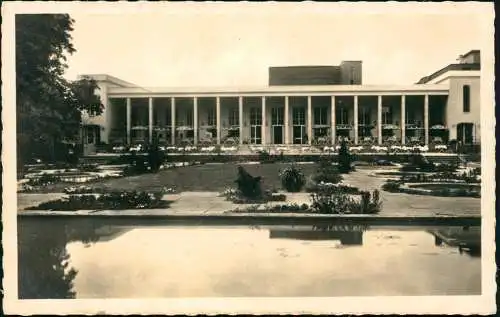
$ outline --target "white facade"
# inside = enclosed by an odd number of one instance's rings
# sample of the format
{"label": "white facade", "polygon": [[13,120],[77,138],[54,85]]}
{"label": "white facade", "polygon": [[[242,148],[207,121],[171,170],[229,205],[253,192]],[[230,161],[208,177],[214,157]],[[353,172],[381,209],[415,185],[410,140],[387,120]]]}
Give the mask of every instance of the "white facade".
{"label": "white facade", "polygon": [[309,144],[320,142],[331,144],[337,143],[341,135],[354,144],[360,144],[368,140],[381,144],[389,140],[403,144],[417,142],[426,145],[433,142],[436,129],[447,130],[446,140],[460,140],[464,143],[480,142],[480,71],[469,70],[461,71],[452,70],[444,73],[423,84],[404,86],[338,85],[312,86],[280,86],[225,88],[178,88],[140,87],[107,75],[85,75],[97,80],[105,112],[98,116],[84,115],[84,124],[93,127],[88,133],[99,134],[86,140],[95,142],[131,144],[152,141],[156,139],[165,144],[174,144],[185,142],[195,145],[205,142],[217,144],[233,143],[240,144]]}

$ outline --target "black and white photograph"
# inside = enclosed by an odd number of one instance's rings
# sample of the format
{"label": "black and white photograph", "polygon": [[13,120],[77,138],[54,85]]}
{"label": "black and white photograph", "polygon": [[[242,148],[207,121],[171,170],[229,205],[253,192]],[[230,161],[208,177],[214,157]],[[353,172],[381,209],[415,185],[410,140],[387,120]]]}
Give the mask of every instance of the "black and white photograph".
{"label": "black and white photograph", "polygon": [[495,184],[494,3],[474,2],[447,3],[387,2],[372,3],[326,2],[276,3],[218,2],[19,2],[2,3],[2,140],[3,190],[2,224],[4,310],[7,314],[232,314],[236,313],[411,314],[489,314],[495,312]]}

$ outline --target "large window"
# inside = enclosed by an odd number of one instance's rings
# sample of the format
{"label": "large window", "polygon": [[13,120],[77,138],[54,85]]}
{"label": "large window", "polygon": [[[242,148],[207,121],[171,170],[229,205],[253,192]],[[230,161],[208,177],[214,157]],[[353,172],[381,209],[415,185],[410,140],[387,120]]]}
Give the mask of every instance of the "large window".
{"label": "large window", "polygon": [[338,107],[336,110],[336,124],[349,124],[348,119],[348,109],[347,109],[344,107]]}
{"label": "large window", "polygon": [[468,85],[464,85],[463,88],[463,112],[470,112],[470,86]]}
{"label": "large window", "polygon": [[362,107],[359,109],[358,118],[358,124],[363,125],[367,125],[371,124],[370,119],[370,112],[368,108],[366,107]]}
{"label": "large window", "polygon": [[327,125],[327,107],[318,107],[314,108],[314,124],[317,125]]}
{"label": "large window", "polygon": [[170,109],[166,111],[165,112],[165,125],[170,126],[171,124],[171,118],[172,118],[171,114],[171,110]]}
{"label": "large window", "polygon": [[293,120],[293,125],[305,125],[305,108],[303,107],[296,107],[298,108],[293,108],[293,116],[292,114]]}
{"label": "large window", "polygon": [[207,121],[209,126],[215,126],[216,124],[216,110],[215,108],[211,108],[208,110],[207,117]]}
{"label": "large window", "polygon": [[390,107],[382,107],[382,124],[392,124],[392,108]]}
{"label": "large window", "polygon": [[275,107],[273,108],[272,109],[272,125],[283,125],[284,119],[284,108],[280,107]]}
{"label": "large window", "polygon": [[239,112],[238,108],[233,108],[229,110],[229,119],[228,117],[229,125],[231,126],[235,126],[239,125]]}
{"label": "large window", "polygon": [[252,107],[250,110],[250,125],[254,125],[252,126],[258,125],[262,125],[262,114],[261,109],[256,107]]}

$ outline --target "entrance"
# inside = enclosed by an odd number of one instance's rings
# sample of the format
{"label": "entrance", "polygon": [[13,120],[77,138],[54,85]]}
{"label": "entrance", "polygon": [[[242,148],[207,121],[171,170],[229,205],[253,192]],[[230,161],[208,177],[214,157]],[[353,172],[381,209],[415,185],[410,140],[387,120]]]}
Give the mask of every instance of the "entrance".
{"label": "entrance", "polygon": [[250,128],[251,137],[251,141],[250,139],[251,144],[261,144],[262,142],[262,137],[261,139],[262,131],[262,126],[258,125],[252,125]]}
{"label": "entrance", "polygon": [[87,125],[83,127],[83,136],[82,134],[83,140],[83,149],[84,155],[95,153],[96,149],[96,145],[100,143],[100,127],[96,125]]}
{"label": "entrance", "polygon": [[283,126],[281,125],[275,125],[272,127],[273,137],[272,135],[273,143],[274,144],[283,144]]}
{"label": "entrance", "polygon": [[461,123],[457,125],[457,140],[462,142],[462,144],[472,144],[473,142],[473,124],[471,123]]}
{"label": "entrance", "polygon": [[303,144],[307,143],[306,134],[306,129],[305,125],[294,125],[293,128],[293,144]]}

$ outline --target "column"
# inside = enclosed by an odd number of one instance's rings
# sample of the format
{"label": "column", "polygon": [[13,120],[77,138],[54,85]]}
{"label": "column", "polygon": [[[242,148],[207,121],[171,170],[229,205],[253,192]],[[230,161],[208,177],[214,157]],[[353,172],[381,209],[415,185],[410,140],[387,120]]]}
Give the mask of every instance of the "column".
{"label": "column", "polygon": [[198,125],[199,127],[198,120],[198,99],[197,97],[193,97],[193,119],[194,137],[194,145],[196,146],[198,143]]}
{"label": "column", "polygon": [[266,144],[266,98],[264,95],[262,98],[262,123],[261,140],[261,144],[264,145]]}
{"label": "column", "polygon": [[429,96],[427,93],[424,98],[424,129],[425,141],[425,145],[428,145],[429,143]]}
{"label": "column", "polygon": [[153,98],[151,97],[149,98],[148,111],[148,119],[149,137],[149,143],[151,144],[153,141]]}
{"label": "column", "polygon": [[335,96],[331,96],[331,138],[332,144],[333,146],[336,142],[336,106],[335,102],[336,102]]}
{"label": "column", "polygon": [[400,122],[401,136],[401,141],[402,145],[405,145],[406,141],[406,120],[405,122],[406,116],[406,100],[405,95],[402,95],[401,98],[401,118]]}
{"label": "column", "polygon": [[357,145],[359,140],[358,139],[358,101],[358,97],[356,94],[354,97],[354,144]]}
{"label": "column", "polygon": [[172,145],[175,145],[176,139],[175,140],[176,130],[176,119],[175,121],[176,114],[175,101],[175,97],[171,97],[171,141]]}
{"label": "column", "polygon": [[243,143],[243,97],[241,96],[238,97],[239,113],[239,144],[242,145]]}
{"label": "column", "polygon": [[127,120],[126,124],[126,128],[127,144],[131,145],[131,98],[127,98],[126,101],[126,116],[127,116],[126,120]]}
{"label": "column", "polygon": [[285,95],[284,116],[285,142],[286,145],[290,144],[289,143],[289,97]]}
{"label": "column", "polygon": [[377,113],[377,134],[378,144],[381,145],[382,143],[382,96],[380,95],[378,96]]}
{"label": "column", "polygon": [[308,140],[308,144],[311,145],[312,143],[313,134],[312,123],[312,98],[311,96],[307,96],[307,128]]}
{"label": "column", "polygon": [[217,135],[217,144],[220,145],[221,143],[221,116],[220,101],[220,97],[216,97],[216,113]]}

